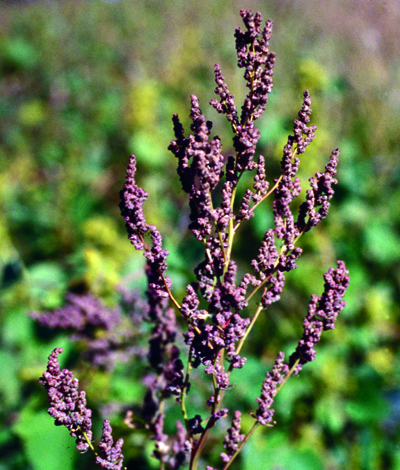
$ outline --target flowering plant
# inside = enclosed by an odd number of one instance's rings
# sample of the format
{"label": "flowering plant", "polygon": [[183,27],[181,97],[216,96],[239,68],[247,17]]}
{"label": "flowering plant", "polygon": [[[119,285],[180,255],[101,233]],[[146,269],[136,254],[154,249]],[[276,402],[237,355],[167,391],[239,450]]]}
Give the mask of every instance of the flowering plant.
{"label": "flowering plant", "polygon": [[[154,457],[159,460],[161,469],[178,469],[187,464],[190,470],[197,470],[204,446],[218,421],[231,415],[231,423],[223,443],[225,450],[221,455],[221,469],[227,470],[255,430],[261,426],[274,426],[274,397],[291,375],[298,375],[305,364],[315,359],[315,348],[324,330],[334,329],[337,318],[345,304],[343,297],[350,281],[343,260],[324,274],[324,290],[321,296],[312,295],[303,324],[303,334],[294,352],[287,358],[279,351],[272,369],[260,385],[261,390],[253,416],[254,424],[245,435],[241,429],[241,411],[224,408],[224,394],[231,389],[230,379],[231,371],[245,367],[246,359],[242,354],[243,347],[261,313],[279,299],[285,284],[286,273],[297,268],[296,261],[303,252],[298,245],[299,238],[327,216],[333,194],[339,151],[334,149],[324,170],[311,178],[304,202],[300,204],[297,215],[293,214],[292,203],[302,192],[297,174],[301,156],[313,140],[316,128],[310,124],[311,100],[308,91],[304,92],[303,103],[283,151],[280,176],[270,184],[266,178],[264,157],[255,153],[260,134],[254,123],[265,111],[273,83],[274,54],[269,48],[272,26],[270,19],[263,26],[261,14],[241,10],[245,31],[237,27],[235,34],[238,66],[243,69],[248,92],[239,113],[219,66],[215,66],[216,98],[210,101],[217,112],[224,115],[232,128],[234,155],[224,156],[219,136],[211,137],[212,123],[204,118],[196,95],[191,96],[191,133],[187,137],[177,115],[173,116],[175,138],[168,148],[176,156],[182,189],[189,195],[190,221],[189,229],[204,248],[204,258],[194,270],[196,281],[187,285],[185,297],[180,301],[174,296],[172,281],[166,274],[168,253],[163,247],[162,236],[155,226],[147,224],[143,209],[148,193],[136,184],[137,163],[134,154],[130,158],[119,206],[132,244],[144,254],[147,285],[145,305],[131,299],[131,304],[141,311],[139,316],[152,324],[147,359],[153,372],[145,378],[146,392],[141,413],[147,431],[155,444]],[[50,403],[49,413],[58,425],[65,425],[76,440],[78,451],[94,450],[98,466],[114,470],[123,468],[122,439],[114,444],[109,420],[103,422],[103,433],[97,451],[92,443],[91,412],[86,406],[85,392],[78,390],[78,381],[68,369],[60,370],[58,358],[62,348],[57,348],[50,355],[47,369],[40,381],[48,391]],[[34,314],[38,321],[49,326],[72,329],[81,339],[86,337],[90,358],[107,364],[107,351],[130,348],[134,333],[116,337],[108,333],[100,344],[89,333],[95,328],[113,332],[121,320],[118,312],[108,311],[95,298],[70,296],[70,305],[63,309],[43,315]],[[235,238],[243,224],[256,214],[258,208],[269,196],[274,197],[273,212],[275,226],[266,231],[259,248],[257,257],[251,261],[251,270],[237,283],[237,265],[231,254]],[[188,415],[187,400],[195,392],[190,386],[193,374],[197,369],[209,376],[210,392],[205,407],[208,417]],[[164,428],[165,409],[169,405],[176,404],[181,410],[182,420],[177,422],[175,436],[167,435]],[[240,200],[237,191],[245,173],[253,173],[253,183]],[[179,330],[177,315],[187,324],[183,334],[186,351],[185,355],[177,346]]]}

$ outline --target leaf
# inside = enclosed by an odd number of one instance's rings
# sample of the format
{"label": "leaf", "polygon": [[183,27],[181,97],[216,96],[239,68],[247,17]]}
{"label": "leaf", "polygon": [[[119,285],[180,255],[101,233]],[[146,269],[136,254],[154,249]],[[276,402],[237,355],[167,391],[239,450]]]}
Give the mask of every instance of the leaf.
{"label": "leaf", "polygon": [[68,431],[64,428],[56,428],[52,419],[45,411],[36,412],[32,409],[33,403],[32,401],[21,413],[17,422],[13,427],[13,431],[18,434],[22,440],[25,453],[34,470],[72,470],[76,469],[75,460],[77,453],[75,449],[74,440],[69,436]]}

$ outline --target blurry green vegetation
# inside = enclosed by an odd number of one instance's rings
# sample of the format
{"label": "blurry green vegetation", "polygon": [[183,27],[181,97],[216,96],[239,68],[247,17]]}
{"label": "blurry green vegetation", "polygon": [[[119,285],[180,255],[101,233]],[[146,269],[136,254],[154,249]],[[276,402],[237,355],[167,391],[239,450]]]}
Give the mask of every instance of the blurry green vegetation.
{"label": "blurry green vegetation", "polygon": [[[214,123],[227,155],[231,150],[229,127],[208,106],[214,86],[212,73],[214,62],[219,62],[238,103],[245,92],[236,66],[233,31],[240,23],[239,8],[251,8],[274,20],[273,50],[278,53],[274,88],[266,115],[261,120],[260,153],[266,156],[271,181],[278,173],[281,150],[301,104],[303,89],[309,88],[313,101],[312,123],[318,126],[316,139],[303,158],[301,172],[305,189],[307,179],[325,166],[332,148],[340,146],[339,184],[328,219],[300,241],[305,250],[297,271],[290,274],[283,300],[261,319],[248,346],[247,372],[232,375],[236,388],[227,395],[227,405],[253,411],[264,374],[280,349],[290,353],[299,338],[309,295],[322,292],[322,273],[343,258],[352,273],[347,306],[334,331],[324,335],[315,363],[307,366],[299,378],[290,380],[277,397],[276,428],[264,430],[251,439],[235,469],[400,469],[400,353],[399,349],[400,321],[400,174],[399,157],[400,97],[399,11],[397,2],[339,1],[326,2],[264,1],[201,2],[181,1],[160,3],[154,1],[1,3],[0,10],[0,265],[1,272],[0,391],[0,470],[94,468],[91,456],[79,457],[65,429],[55,428],[46,413],[46,395],[37,382],[53,347],[65,347],[64,358],[88,390],[88,403],[95,411],[98,428],[106,403],[123,403],[111,417],[117,436],[124,436],[128,468],[154,469],[150,456],[152,445],[123,425],[124,411],[142,400],[139,369],[119,366],[111,378],[103,372],[88,371],[73,343],[63,336],[39,331],[27,312],[60,306],[67,290],[94,292],[113,304],[115,285],[126,277],[141,286],[142,257],[129,245],[117,205],[129,152],[138,154],[138,183],[151,193],[145,207],[149,222],[156,224],[165,238],[176,296],[180,299],[202,249],[187,234],[187,197],[181,194],[173,156],[167,150],[172,134],[171,115],[177,111],[188,129],[189,94],[197,93],[203,110]],[[271,220],[269,205],[260,208],[234,250],[245,270]],[[209,464],[221,466],[217,454]],[[251,426],[251,419],[244,417],[244,428]],[[146,455],[137,452],[145,444]]]}

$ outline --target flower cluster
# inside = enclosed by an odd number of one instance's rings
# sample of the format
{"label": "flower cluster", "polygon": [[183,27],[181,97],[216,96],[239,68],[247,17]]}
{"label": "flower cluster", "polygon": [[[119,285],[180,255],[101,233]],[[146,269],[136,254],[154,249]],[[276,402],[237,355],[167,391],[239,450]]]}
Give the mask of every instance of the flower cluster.
{"label": "flower cluster", "polygon": [[113,447],[114,442],[112,435],[112,429],[109,420],[105,420],[103,423],[103,427],[102,436],[100,441],[98,445],[99,453],[96,457],[96,462],[99,466],[108,470],[121,470],[123,463],[123,456],[121,451],[123,443],[123,439],[119,439]]}
{"label": "flower cluster", "polygon": [[64,425],[70,432],[71,436],[76,438],[77,450],[83,453],[89,449],[89,444],[92,438],[92,423],[91,419],[92,413],[90,409],[86,408],[86,397],[85,392],[78,390],[79,383],[78,379],[73,378],[73,373],[67,369],[60,370],[60,365],[58,361],[58,356],[64,350],[61,348],[56,348],[49,357],[47,369],[39,381],[47,390],[50,403],[48,412],[55,420],[55,425],[59,426]]}
{"label": "flower cluster", "polygon": [[246,436],[244,434],[240,434],[241,426],[241,414],[239,410],[235,410],[233,419],[231,427],[227,430],[227,434],[224,440],[224,447],[227,452],[221,453],[221,457],[224,462],[228,462],[234,454],[238,449],[240,444]]}
{"label": "flower cluster", "polygon": [[256,414],[258,422],[263,425],[271,424],[274,411],[271,407],[278,388],[289,374],[289,370],[293,374],[297,375],[305,364],[314,360],[316,355],[315,346],[320,340],[322,332],[334,328],[338,316],[346,304],[343,298],[349,284],[349,273],[343,261],[337,261],[337,269],[330,268],[328,272],[324,274],[325,283],[324,287],[324,291],[321,297],[313,295],[309,304],[308,313],[303,322],[304,333],[298,344],[294,353],[290,356],[288,364],[284,363],[284,354],[280,352],[274,365],[272,373],[267,373],[267,377],[264,381],[261,396],[257,400],[259,407]]}
{"label": "flower cluster", "polygon": [[296,365],[295,373],[298,373],[305,364],[314,360],[316,353],[314,347],[320,340],[323,331],[334,329],[337,318],[340,313],[346,304],[343,298],[349,284],[349,273],[343,261],[337,261],[337,269],[330,268],[328,272],[324,274],[324,291],[321,297],[313,295],[310,301],[308,309],[308,313],[304,320],[303,325],[304,333],[295,351],[289,359],[290,366]]}
{"label": "flower cluster", "polygon": [[[58,356],[64,350],[61,348],[57,348],[50,354],[48,362],[47,369],[39,380],[47,391],[50,404],[48,412],[55,420],[55,425],[58,426],[64,425],[69,431],[71,436],[76,438],[76,447],[79,452],[84,453],[90,448],[94,450],[92,443],[92,410],[86,407],[87,404],[85,392],[78,389],[79,385],[79,380],[73,377],[73,373],[67,369],[60,370],[60,365],[58,361]],[[121,470],[123,463],[123,456],[121,451],[123,440],[119,439],[113,448],[112,429],[108,420],[104,420],[102,437],[99,443],[99,454],[96,453],[96,461],[100,466],[109,470]]]}
{"label": "flower cluster", "polygon": [[[304,332],[295,351],[286,363],[283,353],[279,353],[272,369],[263,382],[257,410],[250,415],[254,418],[253,428],[245,435],[241,433],[241,412],[223,407],[224,394],[234,387],[230,381],[232,370],[246,368],[246,359],[242,354],[242,349],[261,312],[280,299],[288,273],[295,269],[302,250],[297,244],[302,236],[327,216],[334,190],[339,152],[334,149],[324,172],[318,172],[310,180],[310,188],[296,215],[293,202],[302,193],[298,173],[301,156],[314,139],[316,127],[310,124],[311,98],[308,91],[304,92],[301,107],[283,151],[280,176],[273,181],[267,181],[264,156],[256,154],[260,133],[255,124],[265,111],[273,84],[273,71],[276,57],[269,47],[272,30],[272,20],[263,23],[260,13],[253,14],[250,10],[240,10],[245,29],[237,28],[235,34],[238,67],[244,69],[244,79],[248,89],[240,111],[218,65],[214,68],[217,98],[209,103],[219,113],[225,116],[233,132],[233,155],[223,155],[220,137],[212,135],[212,123],[207,120],[195,95],[191,95],[190,132],[187,136],[177,114],[172,116],[175,137],[168,148],[177,159],[177,171],[183,191],[187,194],[190,213],[189,229],[204,250],[202,259],[194,269],[195,281],[186,286],[186,294],[180,302],[174,297],[171,280],[166,276],[168,253],[164,248],[161,235],[155,226],[147,224],[143,206],[148,194],[136,182],[137,164],[134,154],[130,157],[119,205],[131,243],[143,253],[146,261],[144,272],[147,279],[146,304],[140,319],[152,325],[147,352],[148,369],[143,381],[146,388],[141,414],[148,437],[155,443],[153,456],[160,461],[160,468],[179,469],[188,461],[190,470],[196,470],[209,434],[218,423],[231,414],[233,418],[224,441],[225,450],[221,456],[227,470],[257,426],[272,426],[274,411],[272,407],[276,394],[291,375],[297,375],[305,364],[313,360],[322,331],[332,329],[344,305],[343,297],[350,279],[343,261],[324,275],[325,287],[321,297],[313,296],[303,325]],[[233,256],[234,241],[242,225],[256,214],[258,208],[269,196],[273,197],[274,226],[267,229],[261,242],[256,257],[249,264],[248,272],[238,279],[238,266]],[[107,330],[109,322],[118,325],[118,316],[104,316],[99,305],[97,315],[83,314],[78,300],[72,297],[71,315],[59,312],[52,316],[39,317],[39,321],[49,324],[79,324],[83,331],[96,320]],[[105,421],[97,464],[114,470],[122,461],[120,440],[113,446],[109,421]],[[210,385],[210,392],[204,402],[207,418],[198,413],[188,414],[187,399],[193,391],[191,374],[203,372]],[[177,421],[175,434],[168,433],[168,427],[164,426],[171,397],[182,413],[182,422]],[[69,397],[67,388],[60,388],[56,399],[62,402]],[[251,176],[251,186],[239,190],[245,173]],[[181,335],[187,348],[186,357],[176,344]],[[68,429],[75,433],[76,423]],[[179,321],[185,325],[182,332]]]}

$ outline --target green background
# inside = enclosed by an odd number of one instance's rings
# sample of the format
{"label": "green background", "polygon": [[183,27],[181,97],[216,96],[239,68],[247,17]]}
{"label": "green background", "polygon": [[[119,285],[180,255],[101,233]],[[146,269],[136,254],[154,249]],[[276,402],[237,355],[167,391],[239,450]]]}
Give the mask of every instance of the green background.
{"label": "green background", "polygon": [[[244,371],[231,376],[236,388],[227,394],[227,403],[244,411],[243,428],[248,429],[264,375],[279,350],[292,351],[301,335],[301,325],[311,293],[321,294],[323,273],[342,258],[352,274],[347,303],[334,331],[324,334],[315,363],[306,366],[298,379],[291,379],[276,398],[276,427],[256,432],[232,469],[400,469],[400,353],[399,349],[400,219],[400,79],[399,4],[398,0],[296,1],[224,1],[202,2],[189,0],[172,2],[150,1],[0,2],[0,267],[1,271],[0,392],[0,469],[95,469],[91,455],[80,457],[65,429],[55,428],[47,412],[46,394],[37,381],[54,346],[65,347],[62,363],[75,371],[95,413],[95,429],[97,437],[106,405],[118,403],[127,409],[142,400],[141,367],[119,366],[110,374],[89,369],[79,358],[79,347],[65,335],[39,330],[27,312],[59,307],[69,289],[93,292],[111,305],[116,302],[115,287],[122,279],[135,280],[142,289],[142,256],[129,244],[117,206],[129,153],[137,154],[139,184],[151,194],[145,206],[148,222],[158,225],[170,254],[168,275],[172,278],[176,297],[181,300],[202,250],[186,230],[188,222],[187,198],[181,193],[174,157],[166,148],[173,137],[171,117],[176,111],[189,131],[190,94],[197,94],[202,109],[222,139],[224,153],[232,152],[230,128],[207,104],[213,96],[213,65],[218,62],[239,106],[245,93],[241,72],[236,66],[233,32],[241,23],[239,9],[250,8],[275,21],[271,47],[277,54],[274,87],[266,113],[259,122],[261,137],[258,150],[267,158],[267,176],[271,180],[278,175],[282,150],[301,105],[303,89],[309,88],[313,102],[312,124],[317,124],[316,138],[303,157],[300,174],[305,188],[307,179],[325,166],[332,148],[340,147],[339,182],[328,219],[300,240],[304,253],[295,272],[290,273],[282,299],[261,318],[245,351],[249,359]],[[152,442],[124,427],[122,407],[110,414],[116,437],[124,436],[127,468],[158,468],[151,456]],[[234,253],[245,271],[273,217],[267,203],[240,234]],[[220,469],[221,439],[207,461]],[[193,414],[204,404],[200,399],[191,403]],[[203,375],[192,386],[202,390]]]}

